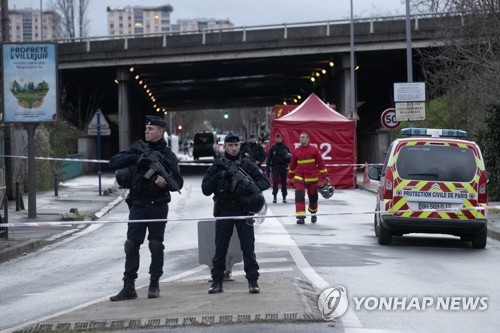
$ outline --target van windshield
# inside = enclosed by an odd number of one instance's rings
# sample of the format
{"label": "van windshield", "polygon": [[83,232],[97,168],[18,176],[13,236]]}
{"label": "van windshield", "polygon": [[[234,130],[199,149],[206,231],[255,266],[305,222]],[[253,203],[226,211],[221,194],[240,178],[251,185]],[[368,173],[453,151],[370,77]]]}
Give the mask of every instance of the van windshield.
{"label": "van windshield", "polygon": [[400,177],[404,179],[434,181],[469,182],[473,180],[477,167],[474,154],[471,149],[460,147],[425,145],[418,145],[416,146],[406,146],[402,147],[397,158],[396,167]]}
{"label": "van windshield", "polygon": [[214,143],[214,139],[213,135],[209,135],[211,134],[207,135],[195,135],[194,140],[194,144],[212,144]]}

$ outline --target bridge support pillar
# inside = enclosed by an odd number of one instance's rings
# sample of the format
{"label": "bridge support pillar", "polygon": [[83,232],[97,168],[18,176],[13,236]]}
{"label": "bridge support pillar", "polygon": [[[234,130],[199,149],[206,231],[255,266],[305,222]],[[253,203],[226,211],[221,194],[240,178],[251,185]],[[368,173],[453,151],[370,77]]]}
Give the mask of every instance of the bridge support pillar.
{"label": "bridge support pillar", "polygon": [[130,110],[128,97],[129,95],[129,73],[128,68],[122,67],[117,68],[118,92],[118,105],[119,127],[119,150],[122,151],[127,149],[131,145],[130,115],[129,108]]}
{"label": "bridge support pillar", "polygon": [[[350,92],[351,88],[350,59],[350,53],[346,53],[342,55],[341,65],[342,71],[341,98],[341,110],[337,110],[347,117],[349,115],[351,107],[350,102],[351,93],[355,94],[356,101],[355,102],[357,106],[357,94],[354,92]],[[353,60],[356,65],[356,57],[354,54],[355,59]],[[356,81],[354,85],[356,91]]]}

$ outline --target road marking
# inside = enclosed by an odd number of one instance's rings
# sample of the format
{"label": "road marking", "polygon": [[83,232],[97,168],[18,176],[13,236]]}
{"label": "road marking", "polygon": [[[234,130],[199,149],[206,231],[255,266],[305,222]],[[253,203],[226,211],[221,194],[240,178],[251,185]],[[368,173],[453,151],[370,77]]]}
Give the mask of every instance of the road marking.
{"label": "road marking", "polygon": [[[311,282],[315,287],[321,290],[331,287],[311,266],[291,236],[283,225],[275,218],[268,218],[265,224],[263,224],[257,229],[258,233],[257,240],[271,246],[282,245],[287,246],[292,257],[297,266],[302,272]],[[350,306],[347,311],[340,319],[344,327],[355,328],[363,328],[361,322]],[[268,211],[272,214],[270,207]]]}

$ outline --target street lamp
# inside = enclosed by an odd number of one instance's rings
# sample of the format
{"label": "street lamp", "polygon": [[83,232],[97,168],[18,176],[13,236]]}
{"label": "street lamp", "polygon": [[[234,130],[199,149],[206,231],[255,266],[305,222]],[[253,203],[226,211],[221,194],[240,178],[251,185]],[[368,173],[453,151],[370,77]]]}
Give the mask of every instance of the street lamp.
{"label": "street lamp", "polygon": [[43,25],[42,21],[43,15],[43,11],[42,0],[40,0],[40,41],[44,40],[43,39]]}
{"label": "street lamp", "polygon": [[353,5],[353,0],[350,0],[350,13],[351,17],[350,22],[350,109],[348,114],[349,118],[355,120],[359,120],[359,117],[357,113],[356,106],[355,82],[355,77],[354,54],[354,28]]}

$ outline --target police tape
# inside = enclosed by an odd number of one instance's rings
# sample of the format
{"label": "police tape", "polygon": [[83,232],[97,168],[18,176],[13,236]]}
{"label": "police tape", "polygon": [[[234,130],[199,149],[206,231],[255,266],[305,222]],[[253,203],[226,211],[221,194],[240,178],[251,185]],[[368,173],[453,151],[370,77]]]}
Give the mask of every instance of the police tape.
{"label": "police tape", "polygon": [[453,209],[432,209],[410,210],[386,211],[343,212],[307,214],[302,215],[292,214],[276,214],[268,215],[264,214],[248,215],[209,217],[176,218],[158,219],[116,220],[106,220],[66,221],[21,222],[7,223],[0,223],[0,228],[31,227],[75,226],[78,225],[103,224],[138,223],[169,222],[181,222],[198,221],[200,222],[222,220],[245,220],[254,219],[281,218],[292,218],[318,216],[337,216],[360,215],[372,215],[376,214],[389,215],[408,213],[443,212],[454,213],[458,213],[465,210],[475,210],[479,211],[500,210],[500,206],[493,206],[471,207],[464,207]]}
{"label": "police tape", "polygon": [[[35,160],[56,161],[82,162],[95,163],[109,163],[109,160],[95,159],[66,158],[50,157],[41,157],[37,156],[39,157],[35,157]],[[189,161],[181,160],[178,165],[191,166],[210,166],[214,163],[204,163],[193,161]],[[332,163],[334,164],[324,163],[328,167],[351,166],[354,168],[361,168],[365,167],[365,164],[342,164]],[[24,159],[28,159],[28,156],[16,155],[4,155],[0,154],[0,157],[15,158]],[[372,163],[367,163],[368,166],[380,166],[383,164]],[[262,166],[266,166],[265,162]]]}
{"label": "police tape", "polygon": [[[35,157],[35,160],[59,161],[66,161],[81,162],[102,163],[109,163],[109,160],[89,159],[68,158],[47,157]],[[28,156],[5,155],[4,155],[0,155],[0,157],[16,158],[23,159],[28,159]]]}

